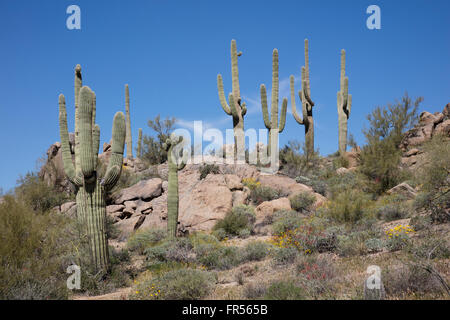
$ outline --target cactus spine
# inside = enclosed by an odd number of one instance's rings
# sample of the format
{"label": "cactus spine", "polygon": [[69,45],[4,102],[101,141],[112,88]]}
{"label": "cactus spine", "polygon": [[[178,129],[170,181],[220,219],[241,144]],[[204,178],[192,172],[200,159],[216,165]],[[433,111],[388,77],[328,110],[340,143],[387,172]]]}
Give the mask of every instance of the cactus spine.
{"label": "cactus spine", "polygon": [[247,111],[246,105],[241,100],[239,83],[238,56],[236,42],[233,38],[231,42],[232,84],[232,93],[229,93],[229,104],[227,103],[224,92],[223,82],[221,74],[218,74],[217,79],[218,92],[221,105],[226,114],[231,115],[233,119],[233,123],[235,146],[235,151],[238,157],[238,159],[243,156],[245,149],[244,122],[244,117]]}
{"label": "cactus spine", "polygon": [[340,84],[340,89],[337,94],[337,101],[339,133],[339,152],[341,156],[345,156],[347,144],[347,124],[351,109],[352,100],[352,96],[348,92],[348,77],[345,76],[345,51],[343,48],[341,51]]}
{"label": "cactus spine", "polygon": [[96,169],[100,139],[100,128],[95,123],[95,94],[88,86],[81,87],[81,68],[78,64],[75,70],[75,106],[76,112],[75,126],[76,134],[75,163],[74,167],[70,150],[66,108],[64,95],[59,95],[59,120],[63,162],[65,174],[76,187],[77,217],[82,228],[80,236],[88,238],[92,261],[97,270],[105,270],[109,262],[105,220],[106,216],[106,204],[105,195],[106,191],[114,186],[120,176],[122,165],[125,136],[125,118],[122,112],[115,113],[113,124],[112,145],[111,157],[105,175],[101,181],[97,176]]}
{"label": "cactus spine", "polygon": [[126,157],[127,159],[131,159],[133,158],[132,145],[131,124],[130,117],[130,107],[129,88],[127,83],[125,86],[125,97],[126,117]]}
{"label": "cactus spine", "polygon": [[297,113],[295,100],[294,83],[294,77],[292,74],[290,77],[290,87],[292,110],[293,115],[295,119],[300,125],[304,125],[305,129],[305,143],[307,156],[308,160],[314,152],[314,121],[312,112],[312,108],[314,104],[311,99],[310,92],[309,64],[309,54],[308,41],[309,40],[305,39],[305,66],[302,67],[301,72],[301,90],[298,92],[300,100],[302,104],[302,110],[303,118]]}
{"label": "cactus spine", "polygon": [[266,89],[263,83],[260,88],[262,108],[264,123],[269,132],[268,154],[271,155],[272,148],[275,148],[278,152],[278,135],[284,130],[286,118],[287,98],[283,98],[282,106],[281,110],[280,119],[278,122],[278,113],[279,91],[279,73],[278,52],[277,48],[273,50],[272,73],[272,87],[271,106],[271,110],[270,121],[269,118]]}
{"label": "cactus spine", "polygon": [[179,206],[178,185],[178,171],[183,169],[187,163],[183,161],[177,162],[177,150],[176,146],[183,141],[183,136],[168,138],[162,147],[167,151],[168,155],[168,194],[167,205],[168,209],[167,230],[167,234],[169,238],[176,238],[178,219]]}
{"label": "cactus spine", "polygon": [[141,158],[142,154],[142,128],[139,128],[138,140],[137,151],[137,157],[140,158]]}

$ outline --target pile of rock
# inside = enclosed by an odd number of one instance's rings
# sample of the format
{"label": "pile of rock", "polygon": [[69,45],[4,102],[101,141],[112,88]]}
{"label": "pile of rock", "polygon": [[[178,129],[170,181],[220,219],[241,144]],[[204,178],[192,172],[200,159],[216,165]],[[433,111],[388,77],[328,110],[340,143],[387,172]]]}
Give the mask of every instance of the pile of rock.
{"label": "pile of rock", "polygon": [[450,103],[445,106],[443,111],[432,114],[426,111],[421,113],[419,117],[419,123],[412,129],[406,132],[404,137],[400,145],[400,147],[403,152],[403,156],[401,162],[404,167],[414,168],[419,161],[423,152],[421,147],[425,142],[430,140],[434,135],[440,134],[446,137],[450,137]]}

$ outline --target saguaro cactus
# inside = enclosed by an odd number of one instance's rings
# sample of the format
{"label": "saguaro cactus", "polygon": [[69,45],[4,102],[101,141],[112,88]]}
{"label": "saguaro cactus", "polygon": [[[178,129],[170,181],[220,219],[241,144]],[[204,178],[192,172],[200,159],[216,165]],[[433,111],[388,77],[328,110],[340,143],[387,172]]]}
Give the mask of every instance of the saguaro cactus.
{"label": "saguaro cactus", "polygon": [[337,93],[337,102],[339,133],[338,137],[339,141],[339,152],[341,156],[345,156],[347,144],[347,124],[351,109],[352,99],[351,94],[348,94],[348,77],[345,76],[345,51],[343,48],[341,51],[340,84],[340,89]]}
{"label": "saguaro cactus", "polygon": [[130,113],[130,107],[129,88],[127,83],[125,86],[125,97],[126,117],[126,158],[128,159],[133,159],[132,142],[131,128]]}
{"label": "saguaro cactus", "polygon": [[238,56],[242,55],[237,53],[236,41],[233,38],[231,42],[231,61],[232,65],[231,69],[232,73],[232,93],[229,94],[229,104],[227,103],[224,92],[223,82],[221,74],[218,74],[217,79],[218,92],[221,105],[226,114],[231,115],[233,119],[233,123],[235,146],[235,151],[238,157],[242,157],[245,150],[244,121],[244,117],[247,111],[246,105],[241,100],[239,83]]}
{"label": "saguaro cactus", "polygon": [[290,91],[291,97],[292,113],[295,119],[300,125],[304,125],[305,131],[305,143],[307,156],[308,160],[314,152],[314,121],[312,112],[312,108],[314,104],[311,99],[310,94],[309,64],[309,54],[308,41],[309,40],[305,39],[305,66],[302,67],[301,72],[301,89],[298,93],[300,100],[302,104],[302,110],[303,118],[297,113],[296,106],[294,88],[294,77],[292,74],[290,77]]}
{"label": "saguaro cactus", "polygon": [[138,140],[137,151],[137,157],[140,158],[141,158],[142,154],[142,128],[139,128]]}
{"label": "saguaro cactus", "polygon": [[269,118],[267,99],[266,87],[263,83],[260,88],[262,109],[263,115],[264,123],[269,132],[268,154],[271,155],[272,147],[278,150],[278,134],[284,130],[286,117],[287,102],[287,98],[283,98],[281,110],[280,119],[278,119],[279,86],[279,73],[278,54],[278,50],[274,48],[273,52],[272,75],[272,85],[271,108],[271,114]]}
{"label": "saguaro cactus", "polygon": [[66,108],[64,95],[60,94],[59,99],[59,114],[60,132],[64,170],[68,178],[76,187],[77,217],[82,228],[82,237],[87,236],[90,247],[92,261],[97,270],[106,269],[109,261],[105,222],[106,218],[106,206],[105,195],[106,191],[114,186],[119,178],[121,172],[125,139],[125,118],[122,112],[118,112],[114,115],[112,138],[112,154],[105,175],[101,181],[97,174],[96,168],[100,138],[100,128],[95,123],[95,94],[88,86],[81,87],[81,68],[78,64],[75,70],[75,108],[76,112],[75,126],[76,134],[75,163],[74,167],[70,150]]}
{"label": "saguaro cactus", "polygon": [[175,137],[169,137],[163,145],[163,148],[167,151],[168,155],[168,194],[167,205],[168,209],[167,228],[167,234],[169,238],[176,238],[178,219],[179,204],[178,187],[178,171],[183,169],[187,163],[184,161],[177,161],[177,157],[176,146],[182,142],[183,138],[182,136]]}

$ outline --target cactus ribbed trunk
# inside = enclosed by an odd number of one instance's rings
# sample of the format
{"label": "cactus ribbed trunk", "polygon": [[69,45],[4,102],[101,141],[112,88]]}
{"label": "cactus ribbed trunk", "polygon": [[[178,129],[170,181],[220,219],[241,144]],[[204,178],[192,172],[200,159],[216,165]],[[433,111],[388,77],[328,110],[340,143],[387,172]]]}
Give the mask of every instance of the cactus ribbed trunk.
{"label": "cactus ribbed trunk", "polygon": [[345,156],[346,152],[347,144],[347,127],[348,119],[350,114],[352,101],[352,96],[348,92],[348,77],[345,76],[345,51],[343,48],[341,51],[340,84],[340,89],[337,94],[338,125],[339,126],[338,133],[339,152],[341,156]]}
{"label": "cactus ribbed trunk", "polygon": [[311,99],[310,85],[309,68],[309,52],[308,41],[309,40],[305,39],[305,66],[302,67],[301,72],[301,89],[298,93],[300,100],[302,104],[302,112],[303,118],[297,113],[295,100],[294,83],[294,76],[290,75],[290,85],[291,101],[292,111],[294,118],[299,124],[304,126],[305,134],[305,139],[306,153],[307,159],[311,159],[310,158],[314,152],[314,121],[313,117],[312,108],[314,104]]}
{"label": "cactus ribbed trunk", "polygon": [[166,142],[162,145],[168,154],[168,192],[167,205],[168,209],[167,226],[167,236],[170,238],[175,238],[177,234],[177,230],[179,211],[179,201],[178,178],[178,171],[183,169],[187,163],[183,161],[179,162],[177,160],[176,146],[182,142],[183,138],[182,135],[178,137],[172,137],[166,140]]}
{"label": "cactus ribbed trunk", "polygon": [[279,68],[278,49],[273,49],[272,70],[272,85],[271,108],[271,115],[269,118],[267,99],[267,95],[265,86],[263,83],[260,88],[261,94],[261,100],[264,123],[269,132],[269,138],[267,150],[269,156],[271,156],[274,148],[277,152],[279,149],[278,142],[280,133],[284,130],[286,117],[287,102],[287,98],[283,98],[281,110],[280,119],[278,119],[279,87]]}
{"label": "cactus ribbed trunk", "polygon": [[95,182],[79,188],[76,196],[77,208],[77,213],[81,226],[83,226],[83,232],[88,238],[91,255],[93,265],[103,268],[107,266],[109,261],[108,248],[108,244],[106,234],[106,209],[105,192],[104,188],[100,185],[99,181],[95,180]]}
{"label": "cactus ribbed trunk", "polygon": [[127,83],[125,86],[125,94],[126,114],[126,157],[127,159],[131,159],[133,158],[132,145],[131,122],[130,117],[130,104],[129,91],[129,87]]}
{"label": "cactus ribbed trunk", "polygon": [[231,65],[232,79],[232,91],[229,95],[229,104],[227,103],[224,92],[223,81],[220,73],[217,77],[218,92],[221,105],[226,114],[231,115],[233,119],[233,124],[235,148],[235,153],[238,160],[245,160],[245,147],[244,124],[244,117],[247,111],[245,103],[241,102],[238,65],[238,56],[236,42],[233,38],[231,42],[231,59],[232,67]]}
{"label": "cactus ribbed trunk", "polygon": [[64,170],[67,177],[76,186],[77,217],[81,228],[81,239],[88,239],[93,265],[98,270],[106,270],[109,264],[108,247],[106,232],[106,203],[105,199],[106,191],[110,189],[116,184],[121,172],[125,139],[125,117],[120,111],[114,115],[112,140],[111,155],[105,175],[101,181],[97,175],[98,152],[100,140],[100,127],[95,125],[96,99],[94,92],[87,86],[81,87],[81,68],[78,64],[75,70],[75,104],[76,110],[75,129],[76,133],[75,158],[75,167],[72,161],[72,155],[70,149],[65,98],[63,94],[59,95],[59,117],[62,155]]}

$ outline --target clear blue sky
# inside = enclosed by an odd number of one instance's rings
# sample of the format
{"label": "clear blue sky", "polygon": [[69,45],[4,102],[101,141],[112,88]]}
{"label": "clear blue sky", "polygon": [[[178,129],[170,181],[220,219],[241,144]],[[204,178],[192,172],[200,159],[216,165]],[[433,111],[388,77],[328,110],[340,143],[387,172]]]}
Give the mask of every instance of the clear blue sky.
{"label": "clear blue sky", "polygon": [[[347,72],[350,92],[353,96],[353,106],[348,128],[360,144],[365,142],[360,130],[366,122],[365,116],[376,106],[385,104],[401,97],[406,90],[412,97],[421,96],[425,98],[420,111],[441,111],[450,100],[450,29],[449,25],[450,1],[299,1],[234,1],[171,1],[167,0],[145,1],[49,1],[1,0],[0,5],[0,59],[2,63],[0,77],[0,133],[0,186],[5,191],[13,187],[19,175],[36,169],[36,159],[43,155],[51,143],[59,140],[58,111],[58,94],[64,92],[68,106],[69,129],[73,131],[73,68],[81,63],[84,83],[97,93],[97,121],[101,128],[101,143],[110,139],[113,115],[117,110],[124,110],[124,83],[130,84],[132,133],[135,142],[140,127],[148,134],[147,120],[156,116],[174,116],[184,123],[202,119],[206,125],[222,129],[231,128],[233,122],[220,107],[216,85],[217,73],[223,74],[226,94],[231,90],[230,59],[230,40],[234,38],[243,54],[239,59],[241,92],[249,107],[249,113],[245,118],[246,128],[264,128],[259,102],[259,87],[262,82],[271,89],[271,57],[273,48],[279,48],[281,94],[287,96],[289,75],[294,74],[298,78],[304,61],[303,40],[308,37],[310,44],[311,93],[316,105],[314,110],[316,145],[324,155],[337,151],[337,122],[336,93],[339,87],[339,64],[341,47],[347,50]],[[285,130],[280,136],[281,146],[291,139],[304,140],[304,130],[289,113]],[[81,30],[67,30],[66,25],[66,7],[75,3],[81,7]],[[366,9],[371,3],[381,7],[381,30],[366,29]]]}

